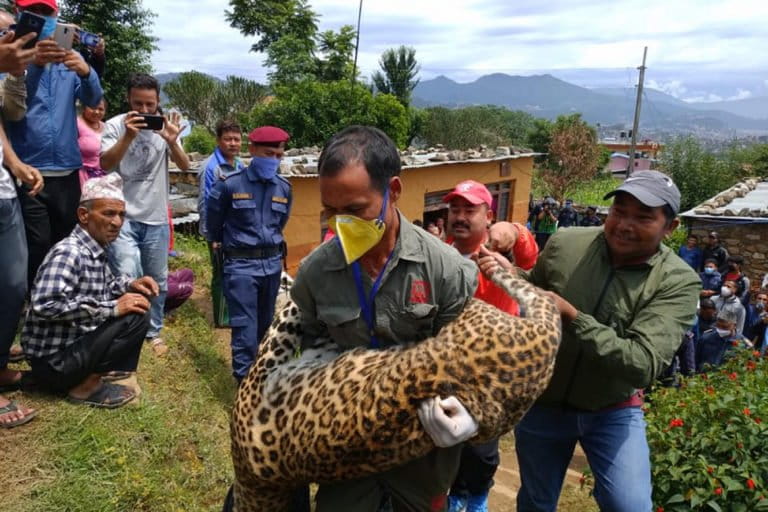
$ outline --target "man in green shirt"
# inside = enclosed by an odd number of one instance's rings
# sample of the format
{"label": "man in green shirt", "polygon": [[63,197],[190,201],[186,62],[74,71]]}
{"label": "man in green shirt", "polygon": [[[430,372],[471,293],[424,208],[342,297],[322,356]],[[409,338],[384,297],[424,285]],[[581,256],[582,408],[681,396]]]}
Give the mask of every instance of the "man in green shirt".
{"label": "man in green shirt", "polygon": [[670,178],[656,171],[639,171],[606,196],[615,198],[603,227],[560,230],[551,237],[527,279],[548,291],[559,307],[563,324],[563,335],[550,385],[514,431],[522,484],[517,499],[518,512],[555,511],[563,479],[577,440],[583,447],[595,477],[595,497],[602,510],[625,512],[648,511],[652,509],[649,453],[642,410],[642,393],[669,365],[694,315],[701,284],[695,272],[661,241],[677,227],[680,192]]}
{"label": "man in green shirt", "polygon": [[[477,265],[437,238],[411,224],[395,207],[402,190],[399,153],[391,140],[380,129],[352,126],[335,135],[326,145],[318,161],[319,183],[323,208],[336,235],[303,260],[291,290],[291,296],[302,312],[307,342],[321,336],[329,336],[343,348],[365,347],[376,348],[419,341],[436,334],[440,328],[457,317],[477,288]],[[389,496],[395,511],[441,511],[445,509],[446,494],[457,472],[462,442],[476,434],[477,425],[463,406],[453,396],[424,402],[419,409],[419,417],[426,431],[438,447],[426,456],[385,472],[357,480],[320,486],[317,495],[317,512],[353,511],[358,512],[375,512]]]}

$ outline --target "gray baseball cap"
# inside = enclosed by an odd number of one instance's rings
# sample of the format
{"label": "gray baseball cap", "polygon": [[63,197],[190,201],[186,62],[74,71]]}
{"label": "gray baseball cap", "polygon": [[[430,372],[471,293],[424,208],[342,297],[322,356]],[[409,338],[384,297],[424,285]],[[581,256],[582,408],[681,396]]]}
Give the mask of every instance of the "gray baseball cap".
{"label": "gray baseball cap", "polygon": [[677,214],[680,206],[680,191],[670,177],[658,171],[649,170],[647,171],[637,171],[633,173],[617,188],[604,196],[604,200],[612,197],[619,192],[625,192],[633,196],[648,207],[660,207],[666,204]]}

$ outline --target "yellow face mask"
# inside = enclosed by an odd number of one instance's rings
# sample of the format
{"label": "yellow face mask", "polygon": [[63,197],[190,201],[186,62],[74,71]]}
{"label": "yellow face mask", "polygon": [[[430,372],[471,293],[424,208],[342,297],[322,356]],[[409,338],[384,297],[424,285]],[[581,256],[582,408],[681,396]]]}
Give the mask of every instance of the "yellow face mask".
{"label": "yellow face mask", "polygon": [[388,188],[385,194],[382,209],[377,219],[365,220],[352,215],[336,215],[330,218],[328,223],[335,233],[341,246],[347,265],[357,260],[377,244],[383,237],[386,227],[383,217],[386,211],[389,193]]}

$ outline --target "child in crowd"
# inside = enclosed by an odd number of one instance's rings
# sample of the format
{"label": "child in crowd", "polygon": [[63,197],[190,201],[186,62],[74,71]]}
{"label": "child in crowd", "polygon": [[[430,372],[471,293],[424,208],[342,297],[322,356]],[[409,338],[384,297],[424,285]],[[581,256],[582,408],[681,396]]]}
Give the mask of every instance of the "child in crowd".
{"label": "child in crowd", "polygon": [[716,260],[712,259],[707,259],[704,264],[704,271],[699,274],[702,282],[702,290],[700,294],[700,298],[710,298],[715,295],[719,294],[722,284],[722,277],[718,270]]}

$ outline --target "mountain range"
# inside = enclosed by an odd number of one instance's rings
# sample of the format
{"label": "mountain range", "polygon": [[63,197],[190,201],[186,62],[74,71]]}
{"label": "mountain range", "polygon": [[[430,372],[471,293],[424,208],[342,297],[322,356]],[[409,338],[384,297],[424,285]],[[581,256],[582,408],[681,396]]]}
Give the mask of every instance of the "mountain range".
{"label": "mountain range", "polygon": [[[528,112],[538,117],[553,119],[559,115],[580,112],[585,120],[605,126],[614,125],[631,126],[636,101],[634,88],[612,88],[590,89],[578,86],[559,79],[549,74],[526,76],[515,76],[498,73],[483,76],[470,83],[458,83],[444,76],[420,82],[413,91],[414,105],[422,107],[433,106],[458,107],[476,105],[495,105]],[[714,103],[688,103],[657,90],[645,88],[641,116],[641,128],[670,132],[693,131],[768,133],[768,97],[749,98],[745,100],[726,101]]]}

